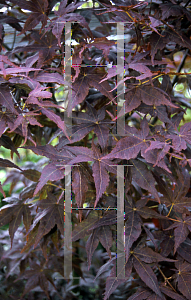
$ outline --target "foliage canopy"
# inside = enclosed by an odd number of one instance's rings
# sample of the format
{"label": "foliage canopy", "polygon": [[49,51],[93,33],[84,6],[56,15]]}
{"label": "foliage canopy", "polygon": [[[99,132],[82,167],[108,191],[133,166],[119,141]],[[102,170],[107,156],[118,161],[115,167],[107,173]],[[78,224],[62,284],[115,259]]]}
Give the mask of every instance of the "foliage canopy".
{"label": "foliage canopy", "polygon": [[[191,160],[191,122],[185,122],[186,113],[191,107],[189,100],[174,88],[181,84],[190,88],[190,70],[183,67],[189,65],[191,44],[190,36],[191,20],[190,1],[161,0],[143,1],[101,0],[92,2],[45,0],[1,0],[0,27],[0,147],[10,149],[10,157],[0,157],[1,169],[12,168],[6,175],[5,183],[10,183],[9,195],[5,195],[4,187],[0,183],[0,192],[5,196],[0,211],[0,226],[10,225],[7,231],[4,226],[0,233],[1,269],[0,273],[1,279],[0,294],[6,299],[41,299],[120,299],[191,300],[191,212],[190,182]],[[73,275],[82,279],[64,280],[64,245],[65,173],[66,164],[72,166],[72,231],[73,253],[72,257]],[[118,165],[124,166],[124,202],[125,254],[125,279],[116,277],[116,222]],[[66,37],[68,33],[64,25],[71,23],[72,63],[70,80],[66,75],[69,62]],[[119,55],[117,43],[121,37],[115,33],[118,22],[124,25],[124,54]],[[34,163],[29,154],[24,163],[20,158],[21,149],[35,153],[39,158]],[[119,110],[120,91],[124,98]],[[178,66],[175,59],[180,55]]]}

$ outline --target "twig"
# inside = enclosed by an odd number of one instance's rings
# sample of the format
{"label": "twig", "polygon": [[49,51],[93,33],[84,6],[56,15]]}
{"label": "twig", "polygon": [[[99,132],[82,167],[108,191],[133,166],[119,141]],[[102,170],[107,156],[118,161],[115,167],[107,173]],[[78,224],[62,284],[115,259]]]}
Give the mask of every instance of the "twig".
{"label": "twig", "polygon": [[12,51],[13,49],[15,44],[16,38],[16,29],[14,32],[14,37],[12,45]]}
{"label": "twig", "polygon": [[184,8],[186,8],[190,2],[190,0],[188,0],[185,5]]}
{"label": "twig", "polygon": [[166,279],[166,277],[160,268],[159,265],[157,265],[158,269],[163,277],[165,281],[165,284],[167,282],[174,292],[177,293],[177,292],[173,287],[169,281],[167,277]]}
{"label": "twig", "polygon": [[182,105],[190,109],[191,109],[191,103],[190,103],[183,99],[177,98],[177,100],[175,96],[173,100],[180,103]]}
{"label": "twig", "polygon": [[[6,50],[11,51],[12,51],[10,47],[9,49],[9,46],[4,43],[2,43],[3,46]],[[16,53],[13,54],[18,58],[19,61],[22,61],[21,57]]]}
{"label": "twig", "polygon": [[51,183],[47,183],[46,185],[50,185],[58,188],[64,191],[65,191],[65,189],[61,187],[50,182]]}
{"label": "twig", "polygon": [[[177,72],[177,73],[181,73],[180,72],[183,67],[188,53],[189,49],[186,49],[185,53],[184,54],[181,62],[178,67]],[[173,87],[178,80],[178,75],[175,75],[175,76],[172,81],[172,85]]]}

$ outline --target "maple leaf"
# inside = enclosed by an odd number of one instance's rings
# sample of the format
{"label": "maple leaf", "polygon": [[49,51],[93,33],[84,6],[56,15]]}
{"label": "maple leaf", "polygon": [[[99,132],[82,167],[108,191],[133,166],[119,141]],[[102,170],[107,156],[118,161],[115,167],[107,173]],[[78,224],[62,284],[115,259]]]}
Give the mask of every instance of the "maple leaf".
{"label": "maple leaf", "polygon": [[84,3],[82,2],[75,3],[77,2],[75,1],[67,5],[67,1],[65,0],[61,2],[57,11],[55,9],[54,13],[56,16],[56,17],[52,19],[52,23],[49,27],[48,29],[50,29],[51,26],[52,28],[52,32],[58,40],[58,43],[60,47],[61,45],[61,38],[62,32],[65,26],[65,23],[68,22],[79,22],[80,25],[86,28],[90,32],[89,26],[84,17],[77,13],[73,13],[74,10],[77,10],[75,9]]}
{"label": "maple leaf", "polygon": [[[146,219],[155,217],[156,218],[163,218],[165,217],[159,215],[158,213],[151,209],[145,206],[145,201],[139,201],[135,204],[132,199],[128,195],[128,200],[125,205],[125,220],[127,220],[125,224],[125,242],[126,256],[128,259],[130,249],[133,244],[138,238],[142,232],[141,227],[142,221],[140,217],[142,217]],[[103,216],[90,227],[89,230],[95,229],[101,226],[116,224],[117,220],[117,217],[116,212],[106,212]],[[123,221],[122,218],[121,221]]]}
{"label": "maple leaf", "polygon": [[11,168],[15,168],[21,171],[22,171],[21,168],[20,168],[12,162],[6,159],[4,159],[0,158],[0,166],[4,168],[8,168],[7,167]]}
{"label": "maple leaf", "polygon": [[[11,132],[15,131],[15,129],[21,125],[22,125],[22,133],[25,139],[24,140],[23,144],[20,146],[22,146],[26,143],[28,136],[28,124],[30,124],[34,126],[36,125],[40,127],[44,127],[34,118],[34,116],[38,116],[39,114],[31,112],[25,112],[21,114],[20,114],[15,121],[13,126],[11,126],[10,131]],[[33,141],[33,142],[35,145],[37,144]]]}
{"label": "maple leaf", "polygon": [[7,56],[3,55],[0,55],[0,69],[1,69],[5,79],[6,75],[4,63],[5,64],[9,66],[16,67],[14,68],[19,68],[18,66],[9,60]]}
{"label": "maple leaf", "polygon": [[176,217],[176,222],[167,228],[166,230],[169,230],[175,228],[174,233],[175,244],[174,247],[174,253],[175,253],[177,249],[180,245],[181,243],[185,241],[189,233],[190,230],[191,232],[191,216],[187,216],[187,218],[183,213],[182,218],[183,219]]}
{"label": "maple leaf", "polygon": [[158,34],[160,35],[160,34],[156,27],[158,27],[162,25],[163,27],[163,23],[159,20],[156,18],[149,16],[148,19],[149,17],[149,22],[147,23],[150,28]]}
{"label": "maple leaf", "polygon": [[[150,165],[152,164],[153,167],[158,168],[159,166],[161,172],[168,171],[164,173],[169,175],[168,176],[172,173],[170,169],[169,169],[167,165],[168,161],[164,152],[162,148],[162,150],[155,148],[157,149],[155,149],[142,153],[142,155],[145,159],[149,166]],[[161,144],[164,146],[167,144],[165,143]],[[168,145],[167,148],[168,150]],[[164,159],[163,157],[164,155]]]}
{"label": "maple leaf", "polygon": [[176,276],[176,280],[178,283],[178,288],[181,293],[188,299],[191,299],[191,290],[189,282],[190,282],[191,270],[191,266],[189,263],[181,261],[179,261],[175,263],[175,265],[178,271]]}
{"label": "maple leaf", "polygon": [[185,260],[190,263],[191,263],[190,253],[191,247],[191,240],[187,237],[185,241],[182,243],[180,245],[177,249],[177,253]]}
{"label": "maple leaf", "polygon": [[48,17],[47,16],[48,10],[48,6],[49,4],[47,0],[37,0],[39,1],[31,0],[27,1],[21,0],[13,0],[12,3],[13,3],[24,9],[32,12],[26,21],[23,29],[21,33],[25,33],[25,32],[35,28],[41,21],[42,25],[41,30],[46,25]]}
{"label": "maple leaf", "polygon": [[60,151],[59,151],[51,145],[47,145],[43,146],[39,146],[33,147],[35,146],[28,146],[24,148],[27,149],[31,149],[35,154],[40,155],[48,157],[52,161],[43,168],[40,178],[35,190],[34,195],[36,195],[40,190],[47,182],[49,180],[53,181],[62,179],[65,175],[63,170],[64,166],[68,164],[71,160],[71,159],[75,157],[73,149],[74,148],[69,146],[65,146],[65,148]]}
{"label": "maple leaf", "polygon": [[38,73],[38,74],[35,78],[36,81],[48,83],[53,82],[57,82],[59,84],[64,84],[62,85],[66,84],[69,85],[69,83],[65,81],[63,76],[61,74],[57,73],[47,73],[41,72],[43,73]]}
{"label": "maple leaf", "polygon": [[[91,226],[89,230],[91,230],[97,228],[101,226],[116,224],[117,220],[117,216],[115,210],[114,212],[112,211],[107,211],[102,217]],[[124,220],[122,217],[120,221],[123,221]]]}
{"label": "maple leaf", "polygon": [[101,227],[94,229],[87,241],[86,245],[86,249],[88,260],[88,264],[89,268],[90,268],[92,256],[98,245],[100,241],[103,246],[106,250],[108,254],[110,257],[111,259],[111,253],[110,249],[113,243],[112,232],[109,226],[101,226]]}
{"label": "maple leaf", "polygon": [[191,43],[188,37],[183,34],[182,31],[180,34],[178,31],[171,28],[166,28],[168,29],[163,30],[162,35],[159,35],[155,32],[152,33],[150,37],[151,51],[151,59],[154,66],[154,57],[158,50],[159,49],[161,50],[165,48],[168,43],[172,41],[181,46],[190,49],[191,47]]}
{"label": "maple leaf", "polygon": [[13,197],[9,197],[2,200],[8,202],[9,204],[3,206],[0,210],[0,224],[1,226],[5,225],[9,223],[9,232],[11,239],[11,246],[12,248],[13,238],[14,240],[14,235],[19,226],[20,226],[22,218],[23,218],[23,222],[27,231],[28,231],[31,224],[32,218],[31,214],[30,213],[30,209],[29,204],[25,203],[25,199],[24,201]]}
{"label": "maple leaf", "polygon": [[70,137],[73,143],[80,140],[91,131],[94,130],[98,138],[98,141],[102,149],[106,147],[109,136],[109,130],[108,125],[112,124],[114,122],[107,120],[105,120],[105,109],[103,108],[97,111],[96,109],[87,102],[87,112],[85,113],[79,112],[75,118],[75,122],[76,121],[78,125],[73,125],[72,128],[73,133]]}
{"label": "maple leaf", "polygon": [[136,108],[139,112],[146,114],[150,114],[151,117],[158,117],[162,122],[167,123],[171,123],[171,121],[168,117],[167,110],[166,106],[162,105],[157,106],[153,105],[154,106],[147,105],[143,103],[141,103],[141,105]]}
{"label": "maple leaf", "polygon": [[[140,277],[149,288],[158,296],[164,299],[159,287],[158,283],[157,278],[149,264],[154,262],[165,261],[174,262],[174,260],[162,257],[159,253],[155,252],[149,247],[137,246],[131,253],[130,257],[125,263],[125,265],[120,272],[125,272],[125,278],[118,279],[116,276],[116,266],[112,267],[111,273],[106,282],[106,290],[104,300],[106,300],[111,294],[121,283],[125,282],[132,272],[133,265]],[[100,275],[105,269],[106,264],[107,269],[109,265],[117,258],[113,258],[113,259],[103,266],[100,268],[103,270],[100,270],[96,277]]]}
{"label": "maple leaf", "polygon": [[38,244],[43,236],[47,234],[55,225],[55,223],[62,234],[63,236],[64,234],[64,200],[62,197],[59,202],[58,199],[52,194],[48,192],[48,195],[46,199],[43,199],[37,202],[38,207],[39,207],[43,210],[34,217],[33,223],[28,232],[29,233],[33,230],[35,226],[39,223],[38,231],[35,239],[34,248],[37,247]]}
{"label": "maple leaf", "polygon": [[146,150],[148,143],[146,139],[149,133],[149,127],[145,117],[141,123],[141,128],[142,129],[138,130],[134,127],[126,126],[125,131],[126,137],[120,139],[117,143],[114,149],[108,154],[102,158],[100,159],[111,159],[115,158],[126,159],[128,160],[132,158],[136,158],[139,152],[143,152]]}
{"label": "maple leaf", "polygon": [[159,242],[160,241],[161,252],[160,253],[161,255],[166,257],[167,256],[170,254],[174,247],[174,239],[173,230],[169,230],[167,231],[163,231],[165,232],[159,231],[155,232],[154,234],[155,240],[156,238]]}
{"label": "maple leaf", "polygon": [[56,50],[60,49],[59,48],[57,44],[57,39],[55,39],[51,32],[45,33],[47,34],[42,34],[40,35],[37,31],[33,31],[30,36],[33,40],[34,41],[30,44],[24,47],[19,47],[19,46],[14,49],[14,53],[23,52],[38,52],[38,62],[36,67],[39,68],[41,67],[50,60],[54,58],[56,55]]}
{"label": "maple leaf", "polygon": [[32,246],[34,245],[37,234],[38,233],[39,223],[27,234],[27,241],[24,247],[22,248],[21,253],[25,253],[31,251],[29,250],[33,250]]}
{"label": "maple leaf", "polygon": [[72,188],[74,192],[75,196],[75,200],[78,206],[79,207],[83,207],[83,203],[85,202],[86,197],[86,193],[88,190],[88,185],[87,172],[85,172],[84,168],[83,168],[79,166],[74,166],[72,169]]}
{"label": "maple leaf", "polygon": [[172,298],[172,299],[179,300],[185,300],[185,296],[184,298],[183,296],[179,294],[174,292],[172,289],[173,288],[168,287],[164,285],[163,285],[161,286],[160,287],[161,291],[166,295]]}
{"label": "maple leaf", "polygon": [[[141,288],[138,288],[136,293],[134,293],[130,298],[129,296],[128,300],[140,300],[144,299],[151,300],[163,300],[167,298],[165,297],[160,297],[152,292],[149,288],[143,287],[139,287]],[[185,300],[185,298],[172,290],[172,288],[168,287],[163,285],[162,287],[160,284],[160,289],[163,293],[164,294],[172,298],[172,299],[179,300]]]}
{"label": "maple leaf", "polygon": [[125,93],[125,101],[118,115],[118,117],[122,116],[125,113],[131,112],[134,109],[141,105],[141,103],[151,106],[155,109],[159,106],[162,105],[166,105],[174,108],[178,107],[171,102],[169,95],[160,89],[159,88],[147,85],[141,85],[139,86],[131,89]]}
{"label": "maple leaf", "polygon": [[[141,6],[141,4],[131,5],[127,6],[121,5],[118,6],[118,3],[116,3],[117,5],[111,7],[110,2],[106,2],[105,6],[106,5],[108,7],[107,12],[111,12],[116,15],[110,19],[110,22],[122,22],[127,21],[128,23],[133,21],[132,20],[134,17],[136,21],[136,17],[139,21],[143,20],[142,21],[144,20],[142,16],[141,15],[136,13],[137,12],[130,10],[139,6]],[[101,13],[99,14],[102,14],[107,13],[105,12]],[[135,3],[131,2],[129,3],[133,3],[133,4]],[[103,23],[107,23],[109,22],[105,22]],[[131,13],[131,14],[129,13],[130,11]],[[121,2],[120,4],[122,4]],[[131,15],[132,13],[132,17]]]}
{"label": "maple leaf", "polygon": [[22,72],[23,73],[25,72],[27,73],[33,71],[37,71],[41,69],[32,68],[24,67],[20,67],[16,66],[15,68],[7,68],[5,69],[4,67],[2,71],[0,71],[0,74],[4,76],[5,79],[9,78],[9,75],[16,76],[21,75],[19,76],[23,76]]}
{"label": "maple leaf", "polygon": [[93,174],[96,190],[96,199],[94,205],[95,208],[97,204],[102,195],[105,191],[109,183],[109,175],[107,171],[115,173],[117,172],[116,168],[111,166],[112,164],[113,166],[113,162],[107,159],[101,159],[103,155],[98,148],[94,145],[93,140],[92,141],[92,150],[88,148],[82,147],[78,147],[76,146],[72,147],[73,151],[73,153],[78,156],[69,162],[71,164],[76,164],[76,163],[92,161],[94,162],[92,166]]}
{"label": "maple leaf", "polygon": [[12,97],[10,93],[10,90],[8,86],[6,85],[2,85],[1,83],[0,90],[0,104],[5,107],[6,107],[7,110],[14,114],[17,114],[17,112],[14,106],[14,103]]}
{"label": "maple leaf", "polygon": [[[110,79],[117,75],[118,75],[124,72],[124,67],[119,65],[119,66],[117,69],[116,66],[112,66],[112,68],[109,68],[107,72],[104,77],[100,82],[101,83]],[[125,68],[126,71],[128,69],[126,65]]]}
{"label": "maple leaf", "polygon": [[46,144],[48,145],[40,146],[26,146],[22,148],[27,149],[28,149],[32,150],[35,154],[43,156],[45,156],[51,160],[54,161],[62,161],[63,165],[67,163],[70,159],[74,157],[74,155],[72,155],[72,147],[67,146],[63,149],[59,151],[56,147],[53,147],[52,145]]}
{"label": "maple leaf", "polygon": [[111,270],[110,275],[108,278],[107,276],[106,285],[104,297],[104,300],[107,300],[111,294],[115,291],[117,287],[123,283],[130,277],[132,270],[132,263],[131,258],[129,261],[125,263],[125,265],[120,272],[120,274],[123,273],[121,274],[125,273],[125,277],[127,278],[120,278],[116,277],[117,272],[116,271],[116,266],[115,264]]}
{"label": "maple leaf", "polygon": [[45,108],[41,108],[41,112],[45,115],[51,120],[63,131],[69,141],[69,138],[67,133],[67,129],[65,123],[58,114],[55,113],[51,110]]}
{"label": "maple leaf", "polygon": [[129,63],[129,68],[139,72],[140,73],[144,73],[138,76],[135,76],[134,74],[131,76],[127,76],[123,78],[125,79],[120,80],[117,84],[111,91],[115,90],[119,85],[124,84],[125,81],[130,79],[133,78],[134,78],[140,82],[141,80],[152,77],[153,76],[158,74],[157,72],[153,73],[151,72],[149,68],[144,65],[140,63],[131,63],[130,65]]}
{"label": "maple leaf", "polygon": [[61,167],[64,167],[64,165],[69,164],[72,158],[75,158],[75,154],[79,154],[80,148],[78,150],[78,147],[74,146],[75,147],[68,146],[64,146],[64,148],[54,147],[52,145],[46,144],[48,145],[40,146],[35,146],[37,147],[32,146],[28,146],[22,147],[26,149],[31,149],[32,151],[38,155],[46,156],[48,158],[52,161],[57,162],[59,162]]}
{"label": "maple leaf", "polygon": [[140,235],[142,230],[141,229],[141,220],[139,216],[136,212],[136,207],[129,216],[127,221],[125,225],[125,245],[126,257],[129,257],[129,252],[132,245],[138,238]]}
{"label": "maple leaf", "polygon": [[22,28],[19,23],[20,23],[24,22],[12,16],[6,15],[5,15],[1,13],[0,16],[0,24],[3,23],[9,24],[12,27],[19,31],[22,31]]}
{"label": "maple leaf", "polygon": [[[166,165],[164,161],[165,156],[170,152],[171,145],[164,139],[163,140],[164,141],[153,141],[149,142],[151,143],[150,145],[145,151],[142,155],[146,160],[148,162],[153,163],[153,167],[157,166],[156,165],[163,168],[169,172],[170,174],[171,172]],[[155,156],[155,160],[154,158]],[[158,149],[160,150],[157,150]]]}
{"label": "maple leaf", "polygon": [[34,169],[25,169],[27,170],[23,170],[22,173],[26,178],[32,181],[37,182],[39,180],[41,173],[38,171]]}
{"label": "maple leaf", "polygon": [[104,51],[103,52],[104,58],[105,56],[106,60],[109,54],[109,52],[112,46],[114,46],[116,42],[111,40],[109,40],[105,37],[100,37],[102,38],[94,38],[93,42],[90,42],[92,43],[86,45],[87,48],[91,48],[93,46],[99,49],[100,50]]}
{"label": "maple leaf", "polygon": [[15,282],[19,280],[24,278],[28,279],[27,283],[26,283],[24,291],[21,297],[24,297],[27,293],[33,289],[38,286],[42,287],[41,288],[45,293],[47,298],[50,300],[50,298],[48,290],[49,282],[52,284],[56,291],[56,287],[52,279],[52,270],[50,269],[44,268],[42,262],[41,265],[38,264],[33,261],[33,262],[30,263],[31,269],[29,270],[25,270],[20,276],[19,274],[19,278],[15,280]]}
{"label": "maple leaf", "polygon": [[[140,300],[144,299],[151,300],[163,300],[167,298],[164,298],[164,294],[162,298],[155,294],[148,288],[143,287],[139,287],[137,290],[137,292],[133,294],[133,295],[128,298],[128,300]],[[178,300],[185,300],[185,298],[172,290],[172,289],[166,286],[160,286],[160,290],[165,294],[173,299]]]}
{"label": "maple leaf", "polygon": [[46,109],[49,107],[62,108],[63,110],[63,107],[56,105],[58,104],[53,103],[50,101],[39,101],[37,97],[42,98],[51,98],[52,94],[51,93],[47,91],[42,91],[47,88],[45,87],[37,87],[29,93],[29,95],[26,101],[27,104],[35,104],[39,106],[42,113],[55,123],[56,123],[59,128],[64,132],[67,138],[68,138],[68,134],[67,134],[65,122],[61,120],[60,116],[52,111],[53,110]]}
{"label": "maple leaf", "polygon": [[167,19],[172,16],[183,15],[185,15],[190,21],[190,15],[186,8],[183,7],[175,4],[173,3],[164,3],[159,5],[162,12],[162,18],[163,20]]}
{"label": "maple leaf", "polygon": [[[36,81],[36,80],[29,78],[25,75],[15,74],[17,75],[12,76],[9,80],[10,84],[15,85],[13,86],[19,90],[23,90],[27,92],[28,93],[32,92],[30,91],[36,88],[39,88],[40,86],[39,82]],[[33,71],[37,71],[41,69],[36,69]]]}
{"label": "maple leaf", "polygon": [[[137,300],[144,299],[142,300],[147,299],[148,299],[148,297],[152,294],[150,290],[145,288],[139,287],[137,290],[137,292],[133,294],[133,295],[128,298],[128,300]],[[156,294],[155,295],[156,297]]]}
{"label": "maple leaf", "polygon": [[183,112],[176,114],[171,118],[171,122],[167,124],[165,130],[163,126],[159,125],[156,126],[156,134],[155,136],[161,139],[162,136],[164,142],[164,140],[172,141],[172,145],[171,147],[176,151],[180,151],[187,148],[187,146],[186,142],[190,143],[191,142],[190,137],[190,127],[189,123],[187,123],[180,127],[180,132],[178,131],[178,127],[182,117],[184,113]]}
{"label": "maple leaf", "polygon": [[[28,98],[26,102],[28,101],[28,103],[32,103],[32,99],[34,102],[36,99],[38,106],[40,102],[39,103],[38,98],[50,98],[52,97],[52,93],[48,92],[49,91],[45,91],[43,90],[48,88],[44,87],[43,87],[39,85],[36,87],[30,92]],[[48,106],[47,102],[45,102],[44,106]],[[35,101],[34,103],[36,104]],[[49,104],[51,104],[50,102]]]}
{"label": "maple leaf", "polygon": [[[95,47],[103,51],[103,54],[107,61],[108,59],[109,52],[111,47],[115,45],[115,41],[109,40],[105,37],[100,37],[102,38],[95,38],[89,43],[82,41],[80,44],[75,47],[74,52],[72,57],[73,67],[76,72],[75,76],[73,78],[73,83],[78,76],[80,72],[80,66],[83,60],[83,54],[85,49],[90,49],[93,47]],[[105,79],[100,82],[107,80]],[[76,66],[73,65],[78,65]],[[123,71],[122,69],[121,72]],[[94,58],[93,56],[92,58]],[[113,76],[115,76],[114,74]]]}
{"label": "maple leaf", "polygon": [[[146,63],[135,62],[137,61],[132,61],[132,62],[125,66],[125,70],[128,71],[130,69],[134,70],[140,73],[142,75],[136,76],[134,75],[130,76],[126,76],[121,80],[119,81],[115,87],[110,91],[112,91],[117,88],[118,88],[119,85],[124,84],[125,81],[132,78],[136,78],[136,80],[143,80],[143,79],[151,77],[157,74],[158,73],[152,73],[150,69],[144,64]],[[124,70],[123,66],[119,66],[116,70],[115,67],[109,69],[106,77],[100,81],[100,83],[105,82],[103,81],[108,80],[115,76],[124,72]]]}
{"label": "maple leaf", "polygon": [[[1,112],[0,110],[0,116],[1,114],[0,121],[0,134],[6,133],[6,132],[8,128],[12,128],[14,125],[14,121],[18,115],[18,113],[16,110],[14,115],[14,113],[10,113],[8,110],[4,111],[4,109],[3,107]],[[3,134],[3,138],[1,140],[1,144],[6,148],[11,150],[11,158],[13,158],[13,154],[14,152],[18,155],[17,151],[10,138],[8,140],[8,137],[4,135]],[[23,136],[22,130],[22,126],[19,125],[15,130],[16,137],[18,135]],[[28,138],[31,142],[35,142],[32,139],[30,131],[28,133]]]}
{"label": "maple leaf", "polygon": [[89,237],[86,243],[86,248],[88,264],[88,269],[90,269],[91,263],[91,261],[93,254],[97,247],[99,243],[99,239],[98,232],[99,234],[99,229],[94,229],[90,236]]}
{"label": "maple leaf", "polygon": [[150,289],[163,299],[163,297],[159,287],[157,278],[152,269],[149,265],[149,263],[163,261],[172,261],[173,263],[173,260],[162,257],[159,253],[155,252],[150,248],[146,247],[143,248],[138,246],[132,251],[133,259],[133,264],[136,271],[138,273],[140,277]]}
{"label": "maple leaf", "polygon": [[177,134],[173,136],[173,145],[176,150],[180,150],[188,148],[187,147],[186,142],[190,144],[191,144],[191,123],[187,123],[180,127],[180,132],[177,132]]}
{"label": "maple leaf", "polygon": [[161,218],[161,217],[158,213],[151,209],[146,206],[145,207],[146,201],[141,200],[134,203],[133,199],[129,196],[127,196],[127,199],[125,207],[125,215],[126,219],[128,216],[128,220],[126,221],[125,230],[125,245],[126,257],[128,260],[130,248],[133,244],[138,238],[140,235],[142,231],[141,227],[142,223],[141,217],[146,218],[144,219],[156,217],[157,218]]}
{"label": "maple leaf", "polygon": [[11,157],[13,156],[12,153],[16,153],[19,158],[20,158],[20,156],[16,148],[15,147],[15,146],[11,139],[7,135],[3,134],[0,138],[0,146],[2,146],[6,148],[6,149],[10,149],[11,151]]}
{"label": "maple leaf", "polygon": [[45,166],[41,174],[41,176],[34,192],[34,197],[37,194],[48,181],[49,180],[54,181],[62,179],[65,175],[63,170],[57,166],[56,165],[55,163],[49,163],[49,164]]}
{"label": "maple leaf", "polygon": [[67,110],[68,112],[68,116],[69,116],[73,108],[78,104],[82,103],[88,94],[89,92],[89,88],[92,87],[96,88],[98,90],[112,101],[113,97],[111,93],[107,91],[111,88],[108,82],[100,83],[102,84],[99,83],[101,79],[105,74],[105,72],[99,68],[95,67],[88,68],[84,67],[82,67],[80,71],[80,73],[78,77],[72,85],[72,99],[68,104]]}
{"label": "maple leaf", "polygon": [[[160,190],[162,194],[163,192],[163,197],[161,197],[161,203],[164,203],[169,210],[168,215],[170,215],[171,211],[182,213],[186,210],[186,208],[190,206],[190,204],[191,198],[184,196],[186,195],[190,185],[190,178],[189,174],[186,170],[182,170],[182,177],[180,174],[176,184],[174,191],[167,186],[163,180],[162,182],[163,186],[159,184],[159,192]],[[156,180],[158,181],[157,177]]]}
{"label": "maple leaf", "polygon": [[87,235],[91,233],[89,231],[93,223],[94,224],[99,218],[100,212],[96,211],[92,211],[88,214],[87,218],[78,224],[77,225],[72,232],[72,240],[73,242],[79,239],[83,238]]}
{"label": "maple leaf", "polygon": [[152,174],[148,169],[144,163],[138,160],[130,160],[130,161],[134,167],[133,169],[132,167],[132,175],[133,179],[140,187],[149,191],[156,200],[160,203],[160,199],[157,191],[155,187],[155,180]]}

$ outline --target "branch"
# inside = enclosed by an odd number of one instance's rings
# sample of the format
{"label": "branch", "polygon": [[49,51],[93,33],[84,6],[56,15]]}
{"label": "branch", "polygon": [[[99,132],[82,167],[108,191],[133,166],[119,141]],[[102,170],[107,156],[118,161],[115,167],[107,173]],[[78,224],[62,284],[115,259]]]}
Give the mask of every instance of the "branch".
{"label": "branch", "polygon": [[[180,72],[184,65],[186,58],[188,54],[189,49],[186,49],[186,50],[184,54],[181,62],[178,67],[177,72],[177,73],[181,73]],[[178,75],[175,75],[175,76],[172,81],[172,85],[173,87],[178,80]]]}
{"label": "branch", "polygon": [[[11,51],[12,51],[11,47],[10,49],[9,46],[4,43],[2,43],[3,46],[6,50]],[[22,61],[22,59],[17,53],[13,54],[18,58],[19,61]]]}

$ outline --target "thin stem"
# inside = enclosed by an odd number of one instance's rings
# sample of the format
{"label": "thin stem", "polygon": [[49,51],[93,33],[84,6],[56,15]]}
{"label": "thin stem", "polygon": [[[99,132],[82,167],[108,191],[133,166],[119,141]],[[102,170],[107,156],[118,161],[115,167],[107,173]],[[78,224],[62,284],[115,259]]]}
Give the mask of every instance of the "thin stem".
{"label": "thin stem", "polygon": [[[186,50],[180,63],[177,69],[177,73],[181,73],[180,72],[184,65],[186,58],[188,54],[189,49],[186,49]],[[172,85],[173,87],[178,80],[178,75],[175,75],[175,76],[172,81]]]}
{"label": "thin stem", "polygon": [[177,292],[171,284],[168,279],[164,274],[160,268],[159,265],[157,265],[158,269],[163,277],[165,281],[165,285],[166,283],[167,282],[174,292],[177,293]]}
{"label": "thin stem", "polygon": [[167,218],[169,216],[171,212],[174,205],[175,204],[172,204],[168,213]]}
{"label": "thin stem", "polygon": [[64,191],[65,191],[65,189],[50,182],[51,183],[47,183],[47,185],[50,185],[58,188]]}
{"label": "thin stem", "polygon": [[170,218],[167,216],[165,216],[169,218],[167,219],[173,221],[178,222],[182,222],[179,220]]}
{"label": "thin stem", "polygon": [[12,51],[13,49],[15,44],[16,38],[16,29],[14,32],[14,36],[12,46]]}
{"label": "thin stem", "polygon": [[185,5],[184,8],[186,8],[190,2],[190,0],[188,0]]}
{"label": "thin stem", "polygon": [[156,205],[148,207],[149,208],[158,208],[158,205]]}
{"label": "thin stem", "polygon": [[114,136],[114,135],[111,131],[111,134],[114,138],[116,142],[117,141],[118,143],[118,138],[117,140],[116,136]]}
{"label": "thin stem", "polygon": [[149,15],[151,15],[152,2],[152,0],[150,2]]}
{"label": "thin stem", "polygon": [[[12,51],[10,47],[9,49],[9,46],[4,43],[2,43],[3,46],[6,50],[11,51]],[[21,57],[16,53],[14,55],[17,57],[19,61],[22,61]]]}

